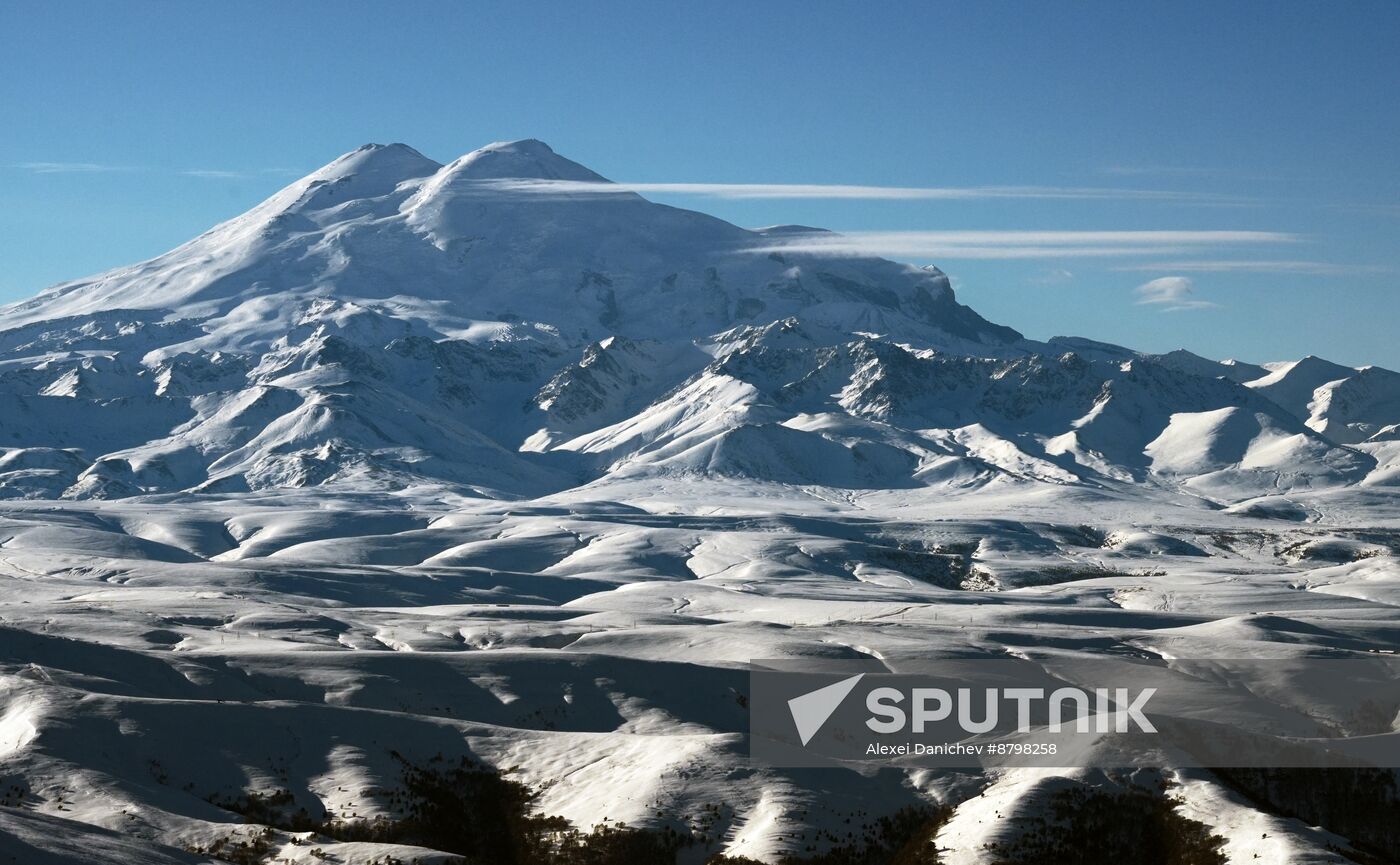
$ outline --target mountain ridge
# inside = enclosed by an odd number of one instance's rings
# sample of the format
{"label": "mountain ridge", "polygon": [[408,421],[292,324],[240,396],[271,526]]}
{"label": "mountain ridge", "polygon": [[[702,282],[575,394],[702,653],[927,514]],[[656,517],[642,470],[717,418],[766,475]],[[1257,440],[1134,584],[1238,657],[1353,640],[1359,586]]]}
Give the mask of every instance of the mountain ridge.
{"label": "mountain ridge", "polygon": [[[489,144],[444,165],[403,144],[366,145],[344,154],[244,213],[149,261],[56,286],[0,311],[0,387],[15,405],[0,446],[19,469],[0,475],[0,496],[82,498],[332,484],[393,488],[427,481],[478,496],[523,497],[650,472],[743,475],[757,483],[948,488],[959,495],[988,482],[1150,485],[1231,504],[1272,489],[1389,482],[1395,473],[1390,431],[1400,422],[1400,376],[1378,368],[1354,370],[1311,358],[1270,368],[1210,360],[1182,351],[1157,356],[1074,336],[1036,342],[963,306],[942,271],[867,257],[744,251],[819,229],[785,225],[750,231],[703,214],[649,202],[533,139]],[[564,192],[537,181],[568,181]]]}

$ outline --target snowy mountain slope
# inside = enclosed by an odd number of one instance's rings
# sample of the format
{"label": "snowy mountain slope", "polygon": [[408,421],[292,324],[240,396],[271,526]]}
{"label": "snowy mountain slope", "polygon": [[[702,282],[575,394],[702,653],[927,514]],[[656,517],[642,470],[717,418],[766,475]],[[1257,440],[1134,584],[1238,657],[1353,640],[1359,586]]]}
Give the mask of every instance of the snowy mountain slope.
{"label": "snowy mountain slope", "polygon": [[1339,443],[1356,444],[1377,436],[1383,441],[1387,427],[1393,427],[1400,416],[1400,374],[1375,366],[1356,368],[1345,367],[1311,356],[1293,363],[1279,364],[1265,375],[1247,382],[1247,386],[1265,395],[1318,432]]}
{"label": "snowy mountain slope", "polygon": [[1155,360],[1167,366],[1196,375],[1212,378],[1222,376],[1238,383],[1244,383],[1267,376],[1270,372],[1266,368],[1232,359],[1217,362],[1183,350],[1177,350],[1161,355],[1155,356]]}
{"label": "snowy mountain slope", "polygon": [[[1376,466],[1368,455],[1342,451],[1400,418],[1395,375],[1373,368],[1359,372],[1311,358],[1273,371],[1176,352],[1154,358],[1072,337],[1036,344],[959,306],[941,272],[874,259],[745,252],[807,228],[780,227],[750,232],[698,213],[652,204],[530,140],[490,145],[443,166],[402,145],[366,145],[293,184],[252,210],[149,262],[58,286],[0,312],[0,388],[13,395],[3,446],[75,448],[88,463],[80,473],[0,478],[7,495],[119,496],[180,490],[258,488],[352,481],[395,487],[426,479],[474,494],[523,497],[602,478],[613,468],[737,472],[757,481],[899,486],[1005,473],[1058,483],[1143,482],[1179,485],[1230,503],[1267,490],[1353,482]],[[774,463],[852,464],[832,474],[785,471],[767,478],[761,464],[722,456],[750,446],[769,448]],[[1184,429],[1216,437],[1199,458],[1172,452]],[[1190,417],[1237,407],[1232,424],[1194,423]],[[794,432],[802,416],[848,421]],[[882,449],[878,469],[855,467]]]}
{"label": "snowy mountain slope", "polygon": [[1313,400],[1316,389],[1331,382],[1341,380],[1355,374],[1356,370],[1338,365],[1314,356],[1309,356],[1295,362],[1280,364],[1266,375],[1247,383],[1249,387],[1262,393],[1295,416],[1305,418],[1310,415],[1309,405]]}
{"label": "snowy mountain slope", "polygon": [[1386,435],[1386,430],[1395,425],[1395,418],[1400,417],[1400,374],[1379,367],[1367,366],[1342,379],[1328,383],[1315,390],[1309,406],[1308,426],[1338,442],[1355,443]]}
{"label": "snowy mountain slope", "polygon": [[[1039,478],[1092,484],[1153,479],[1164,483],[1210,475],[1200,483],[1229,498],[1304,485],[1359,481],[1375,464],[1371,458],[1332,445],[1272,403],[1226,379],[1204,379],[1143,358],[1128,363],[1086,361],[1074,354],[1003,361],[916,352],[869,338],[837,346],[770,348],[767,339],[775,333],[781,345],[792,345],[795,326],[732,337],[738,344],[681,388],[632,417],[558,445],[560,449],[597,455],[606,463],[634,475],[640,466],[654,463],[663,471],[731,472],[714,450],[740,429],[769,430],[744,441],[747,449],[767,449],[775,461],[772,474],[755,463],[739,473],[755,479],[804,478],[801,482],[839,487],[864,485],[834,467],[857,456],[850,448],[878,444],[902,454],[886,464],[885,486],[910,484],[932,456],[980,459],[983,469],[999,463],[985,454],[992,446],[1049,469]],[[820,426],[804,458],[777,453],[802,446],[781,424],[793,424],[806,415],[849,420]],[[1240,423],[1192,425],[1188,419],[1213,412],[1238,415]],[[978,448],[966,449],[967,439],[948,432],[977,427]],[[810,470],[797,474],[778,466],[804,462]],[[832,466],[834,474],[824,482],[814,467]],[[1181,454],[1182,447],[1200,447],[1198,458]],[[1232,484],[1220,483],[1219,472],[1230,472]]]}
{"label": "snowy mountain slope", "polygon": [[[149,262],[52,288],[3,312],[8,327],[111,309],[157,310],[201,320],[209,335],[192,341],[192,346],[230,348],[263,346],[284,332],[291,298],[323,297],[368,302],[451,334],[502,328],[520,320],[548,326],[575,339],[615,334],[668,339],[703,336],[744,320],[767,321],[798,313],[857,326],[905,327],[913,337],[984,343],[992,350],[1019,342],[1019,335],[956,304],[943,274],[880,260],[753,254],[766,238],[702,214],[658,205],[621,190],[535,140],[490,145],[441,167],[403,145],[366,145],[293,184],[254,209]],[[602,191],[563,194],[535,191],[517,182],[558,179],[597,183]]]}
{"label": "snowy mountain slope", "polygon": [[[31,861],[203,861],[248,849],[266,861],[450,861],[451,842],[372,832],[422,814],[409,771],[472,758],[529,787],[532,809],[588,831],[607,822],[690,833],[679,865],[720,853],[772,863],[853,843],[904,807],[953,806],[936,839],[949,861],[989,863],[988,839],[1005,841],[1067,787],[1115,790],[1119,780],[1099,775],[890,771],[841,775],[756,768],[746,761],[746,663],[761,658],[1029,657],[1082,652],[1154,657],[1289,658],[1400,648],[1400,407],[1395,372],[1308,360],[1264,367],[1061,336],[1039,344],[960,305],[940,271],[867,258],[748,251],[816,230],[788,225],[754,231],[644,200],[531,140],[492,145],[442,165],[402,145],[361,147],[163,257],[55,287],[0,313],[0,851]],[[1352,826],[1287,818],[1203,773],[1164,774],[1178,811],[1227,836],[1231,855],[1339,862]]]}

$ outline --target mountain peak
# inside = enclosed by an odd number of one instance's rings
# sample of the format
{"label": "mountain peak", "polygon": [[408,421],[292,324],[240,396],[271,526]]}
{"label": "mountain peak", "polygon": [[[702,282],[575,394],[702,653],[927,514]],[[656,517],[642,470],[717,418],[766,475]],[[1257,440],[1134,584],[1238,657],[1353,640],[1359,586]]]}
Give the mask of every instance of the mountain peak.
{"label": "mountain peak", "polygon": [[273,213],[292,211],[305,213],[341,204],[348,200],[377,198],[393,192],[401,183],[430,176],[441,170],[442,165],[402,143],[386,144],[369,143],[344,154],[287,187],[254,212],[270,207]]}
{"label": "mountain peak", "polygon": [[499,141],[491,143],[479,148],[477,152],[485,151],[523,153],[541,155],[557,155],[547,143],[534,138]]}
{"label": "mountain peak", "polygon": [[1355,372],[1353,368],[1340,365],[1315,355],[1308,355],[1299,360],[1279,367],[1266,379],[1261,379],[1259,385],[1265,385],[1278,381],[1291,380],[1300,381],[1309,380],[1319,384],[1349,376]]}
{"label": "mountain peak", "polygon": [[395,184],[404,180],[427,176],[441,169],[441,164],[423,155],[413,148],[401,143],[386,144],[368,143],[342,155],[306,177],[305,181],[337,182],[351,177],[369,179],[392,180]]}
{"label": "mountain peak", "polygon": [[605,178],[579,164],[559,155],[545,143],[536,139],[495,142],[466,154],[448,165],[444,173],[455,179],[482,180],[515,179],[538,180],[565,180],[585,182],[608,182]]}

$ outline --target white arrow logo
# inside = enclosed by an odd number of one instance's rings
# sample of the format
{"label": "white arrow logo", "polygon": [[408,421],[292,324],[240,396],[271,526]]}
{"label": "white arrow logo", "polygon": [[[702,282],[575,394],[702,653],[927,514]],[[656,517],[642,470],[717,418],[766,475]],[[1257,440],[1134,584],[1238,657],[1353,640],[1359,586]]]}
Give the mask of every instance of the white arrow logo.
{"label": "white arrow logo", "polygon": [[803,747],[807,745],[865,674],[862,673],[789,700],[788,704]]}

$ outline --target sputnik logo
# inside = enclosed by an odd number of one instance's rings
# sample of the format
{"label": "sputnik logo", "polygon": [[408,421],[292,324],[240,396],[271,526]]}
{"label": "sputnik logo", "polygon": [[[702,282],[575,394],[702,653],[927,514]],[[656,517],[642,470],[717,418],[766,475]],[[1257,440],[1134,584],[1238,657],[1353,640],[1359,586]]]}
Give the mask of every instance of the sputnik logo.
{"label": "sputnik logo", "polygon": [[862,673],[789,700],[788,704],[802,744],[806,746],[864,676]]}
{"label": "sputnik logo", "polygon": [[[995,731],[1002,716],[1000,704],[1008,701],[1015,704],[1016,732],[1025,733],[1032,729],[1032,708],[1038,701],[1048,703],[1048,732],[1057,733],[1064,729],[1067,703],[1075,707],[1071,716],[1077,732],[1130,732],[1134,723],[1141,732],[1154,733],[1158,731],[1143,711],[1157,689],[1146,687],[1133,696],[1129,688],[1098,688],[1091,691],[1074,687],[1064,687],[1047,694],[1045,688],[981,688],[984,704],[980,719],[973,719],[973,688],[957,688],[954,692],[940,688],[918,687],[905,691],[891,686],[870,690],[864,703],[871,714],[864,725],[875,734],[892,734],[909,730],[922,735],[929,724],[955,720],[960,729],[974,735]],[[859,674],[788,700],[788,705],[802,745],[806,747],[866,674]],[[1096,703],[1097,711],[1091,711],[1090,703]]]}

